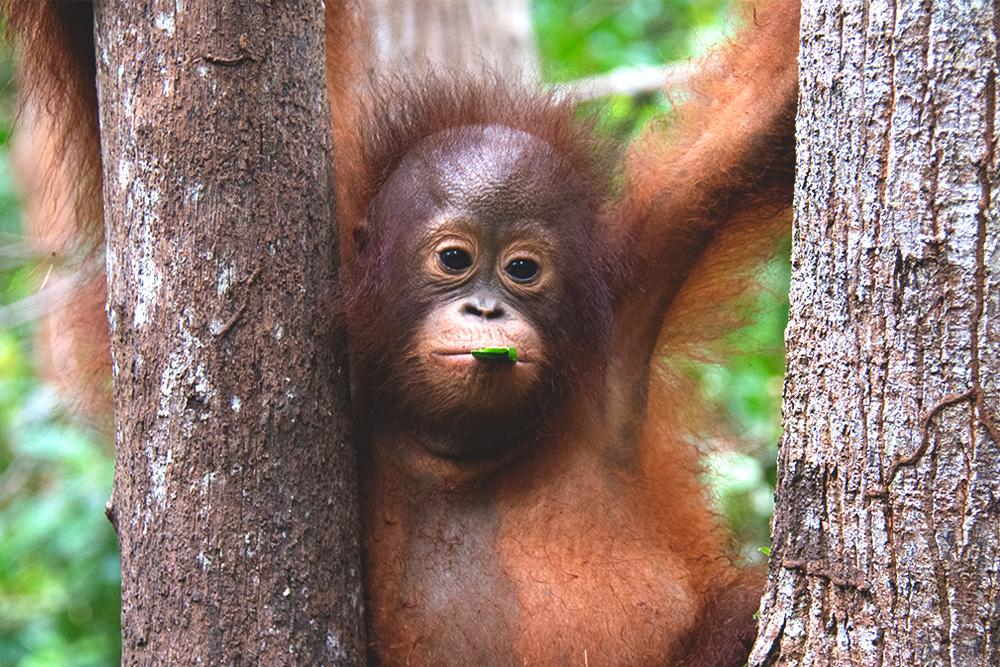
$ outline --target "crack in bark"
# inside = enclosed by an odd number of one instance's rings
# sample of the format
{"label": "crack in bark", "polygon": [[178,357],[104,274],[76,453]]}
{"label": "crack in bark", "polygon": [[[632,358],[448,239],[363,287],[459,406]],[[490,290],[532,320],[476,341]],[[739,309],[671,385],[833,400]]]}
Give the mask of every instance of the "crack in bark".
{"label": "crack in bark", "polygon": [[847,568],[843,568],[839,571],[832,567],[829,561],[822,559],[815,560],[783,558],[781,564],[784,569],[799,571],[808,576],[812,576],[827,580],[837,588],[855,591],[864,595],[871,595],[871,588],[861,573],[853,573],[847,572]]}
{"label": "crack in bark", "polygon": [[[977,231],[975,253],[975,302],[970,321],[970,337],[971,373],[973,389],[976,393],[975,409],[971,426],[971,441],[975,447],[977,440],[976,420],[985,428],[995,446],[1000,447],[1000,429],[988,411],[985,402],[985,395],[981,385],[981,374],[979,340],[981,321],[985,309],[986,295],[986,278],[985,245],[988,232],[987,225],[992,204],[992,191],[989,174],[995,155],[996,69],[988,75],[986,90],[986,116],[985,139],[986,152],[980,165],[979,174],[981,193],[977,214]],[[994,67],[1000,65],[1000,12],[994,2],[993,26],[994,30]],[[988,637],[984,642],[984,649],[988,663],[992,664],[991,655],[997,651],[995,636],[992,642]],[[992,583],[991,599],[995,601],[998,593],[997,583],[995,579]],[[987,627],[987,634],[997,630]]]}
{"label": "crack in bark", "polygon": [[[941,149],[937,147],[937,134],[938,112],[935,95],[938,82],[943,73],[942,68],[937,68],[936,76],[928,79],[920,79],[924,86],[922,101],[924,106],[921,111],[926,113],[928,120],[927,130],[929,154],[925,162],[928,175],[928,203],[931,215],[931,238],[941,238],[938,197],[940,174]],[[923,4],[926,21],[920,23],[926,30],[921,41],[923,46],[922,58],[925,72],[935,72],[930,59],[932,40],[933,6],[931,0],[926,0]]]}
{"label": "crack in bark", "polygon": [[[988,234],[987,227],[992,200],[991,184],[989,180],[989,169],[993,162],[995,153],[994,141],[996,93],[996,73],[992,72],[988,76],[986,90],[986,126],[985,131],[986,153],[981,163],[979,172],[981,192],[977,218],[977,233],[975,253],[975,304],[971,316],[970,329],[971,339],[970,343],[971,369],[973,389],[976,393],[976,411],[980,424],[986,428],[995,445],[1000,446],[1000,429],[987,411],[981,381],[979,338],[981,321],[985,309],[986,289],[985,243]],[[973,444],[975,447],[975,432],[973,432]]]}
{"label": "crack in bark", "polygon": [[231,56],[226,56],[209,53],[204,54],[201,58],[204,62],[223,67],[235,67],[248,62],[257,62],[262,59],[260,55],[253,54],[249,46],[249,37],[247,33],[241,33],[238,37],[238,54]]}
{"label": "crack in bark", "polygon": [[[892,120],[895,115],[897,105],[896,72],[897,65],[896,52],[893,46],[898,20],[898,10],[896,2],[890,2],[892,21],[889,44],[887,81],[888,79],[890,87],[890,102],[888,111],[886,115],[888,119],[882,138],[882,143],[880,172],[877,181],[879,212],[886,209],[886,197],[889,161],[893,144],[892,139]],[[881,225],[881,214],[875,216],[874,222],[877,226],[877,233],[880,233]],[[864,6],[868,8],[868,2]]]}
{"label": "crack in bark", "polygon": [[[239,306],[232,316],[226,321],[215,335],[215,338],[221,338],[227,336],[244,315],[247,307],[246,299],[244,297],[244,302]],[[260,275],[262,270],[262,266],[258,266],[242,284],[245,289],[250,287]]]}
{"label": "crack in bark", "polygon": [[[949,595],[948,570],[945,564],[946,557],[943,553],[937,538],[935,515],[935,484],[930,481],[919,486],[922,491],[921,498],[923,505],[922,520],[922,535],[927,544],[934,585],[936,589],[938,602],[936,610],[944,626],[940,631],[940,645],[934,647],[938,652],[948,655],[948,664],[953,665],[950,648],[952,644],[953,626],[952,619],[953,609]],[[938,477],[938,457],[935,452],[930,455],[928,480],[936,481]]]}
{"label": "crack in bark", "polygon": [[948,394],[941,398],[933,408],[927,412],[921,422],[921,443],[913,453],[896,459],[891,465],[887,474],[887,481],[881,489],[867,493],[865,498],[883,498],[887,496],[889,489],[901,468],[914,466],[926,453],[930,444],[929,431],[930,423],[935,416],[947,407],[968,400],[974,396],[975,391],[971,389],[960,393]]}

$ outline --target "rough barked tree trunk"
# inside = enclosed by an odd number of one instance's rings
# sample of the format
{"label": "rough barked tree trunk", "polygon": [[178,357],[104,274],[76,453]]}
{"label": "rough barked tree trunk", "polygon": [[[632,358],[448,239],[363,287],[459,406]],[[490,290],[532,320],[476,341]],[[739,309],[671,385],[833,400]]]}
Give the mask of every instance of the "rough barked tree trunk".
{"label": "rough barked tree trunk", "polygon": [[321,2],[245,4],[234,0],[108,0],[96,4],[96,26],[116,416],[116,479],[109,511],[116,520],[122,552],[123,598],[123,664],[359,664],[364,656],[354,460],[347,429],[346,374],[338,303],[337,236],[334,218],[328,106],[324,88]]}
{"label": "rough barked tree trunk", "polygon": [[365,0],[365,8],[368,13],[374,38],[376,55],[380,71],[405,73],[422,70],[435,72],[460,71],[494,71],[508,79],[532,81],[537,77],[538,64],[528,0]]}
{"label": "rough barked tree trunk", "polygon": [[960,0],[890,2],[885,0],[808,0],[803,3],[797,192],[784,422],[768,587],[763,600],[760,634],[750,663],[754,665],[1000,665],[1000,199],[996,147],[999,2]]}

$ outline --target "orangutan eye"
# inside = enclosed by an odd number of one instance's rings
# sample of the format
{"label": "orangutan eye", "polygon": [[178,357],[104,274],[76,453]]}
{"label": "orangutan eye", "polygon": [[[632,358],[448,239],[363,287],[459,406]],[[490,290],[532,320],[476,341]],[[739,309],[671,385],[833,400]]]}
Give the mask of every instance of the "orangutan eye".
{"label": "orangutan eye", "polygon": [[505,272],[516,282],[525,283],[530,282],[536,278],[539,272],[539,267],[537,263],[531,259],[521,258],[513,259],[505,268]]}
{"label": "orangutan eye", "polygon": [[459,248],[446,248],[438,253],[439,260],[446,269],[452,272],[458,272],[463,271],[471,266],[473,260],[469,252]]}

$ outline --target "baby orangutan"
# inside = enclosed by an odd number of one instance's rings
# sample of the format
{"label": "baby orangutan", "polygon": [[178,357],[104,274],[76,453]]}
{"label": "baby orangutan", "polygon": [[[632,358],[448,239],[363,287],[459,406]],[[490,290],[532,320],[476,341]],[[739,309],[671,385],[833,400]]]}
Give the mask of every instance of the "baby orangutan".
{"label": "baby orangutan", "polygon": [[[348,151],[363,158],[339,167],[355,420],[362,463],[367,606],[372,653],[384,664],[472,664],[742,665],[754,635],[758,587],[755,575],[733,568],[698,479],[697,455],[676,420],[692,397],[675,391],[656,369],[660,346],[677,338],[666,333],[688,279],[707,275],[698,264],[726,227],[762,230],[789,201],[792,171],[797,7],[790,5],[759,17],[760,27],[722,62],[733,69],[711,71],[693,87],[705,96],[688,104],[667,133],[657,129],[640,138],[621,172],[571,103],[494,82],[425,81],[376,95],[358,146]],[[708,273],[733,271],[732,266],[711,266]]]}

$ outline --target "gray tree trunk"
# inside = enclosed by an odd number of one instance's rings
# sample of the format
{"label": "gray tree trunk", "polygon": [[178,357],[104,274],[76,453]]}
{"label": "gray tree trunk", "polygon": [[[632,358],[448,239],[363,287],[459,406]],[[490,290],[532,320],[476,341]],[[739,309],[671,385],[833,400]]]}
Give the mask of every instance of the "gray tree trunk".
{"label": "gray tree trunk", "polygon": [[445,72],[455,70],[477,72],[488,70],[496,71],[508,79],[534,80],[538,73],[538,63],[533,34],[528,0],[366,0],[365,5],[369,13],[379,67],[386,72],[407,72],[420,71]]}
{"label": "gray tree trunk", "polygon": [[808,0],[803,3],[797,192],[784,422],[768,584],[763,600],[760,632],[751,665],[1000,665],[1000,266],[1000,235],[996,141],[999,2],[985,1]]}
{"label": "gray tree trunk", "polygon": [[349,443],[347,389],[340,310],[328,107],[324,88],[322,3],[255,3],[209,0],[107,0],[96,5],[96,36],[108,249],[107,254],[116,413],[116,477],[109,512],[118,529],[122,558],[123,664],[358,664],[364,659],[354,456]]}

